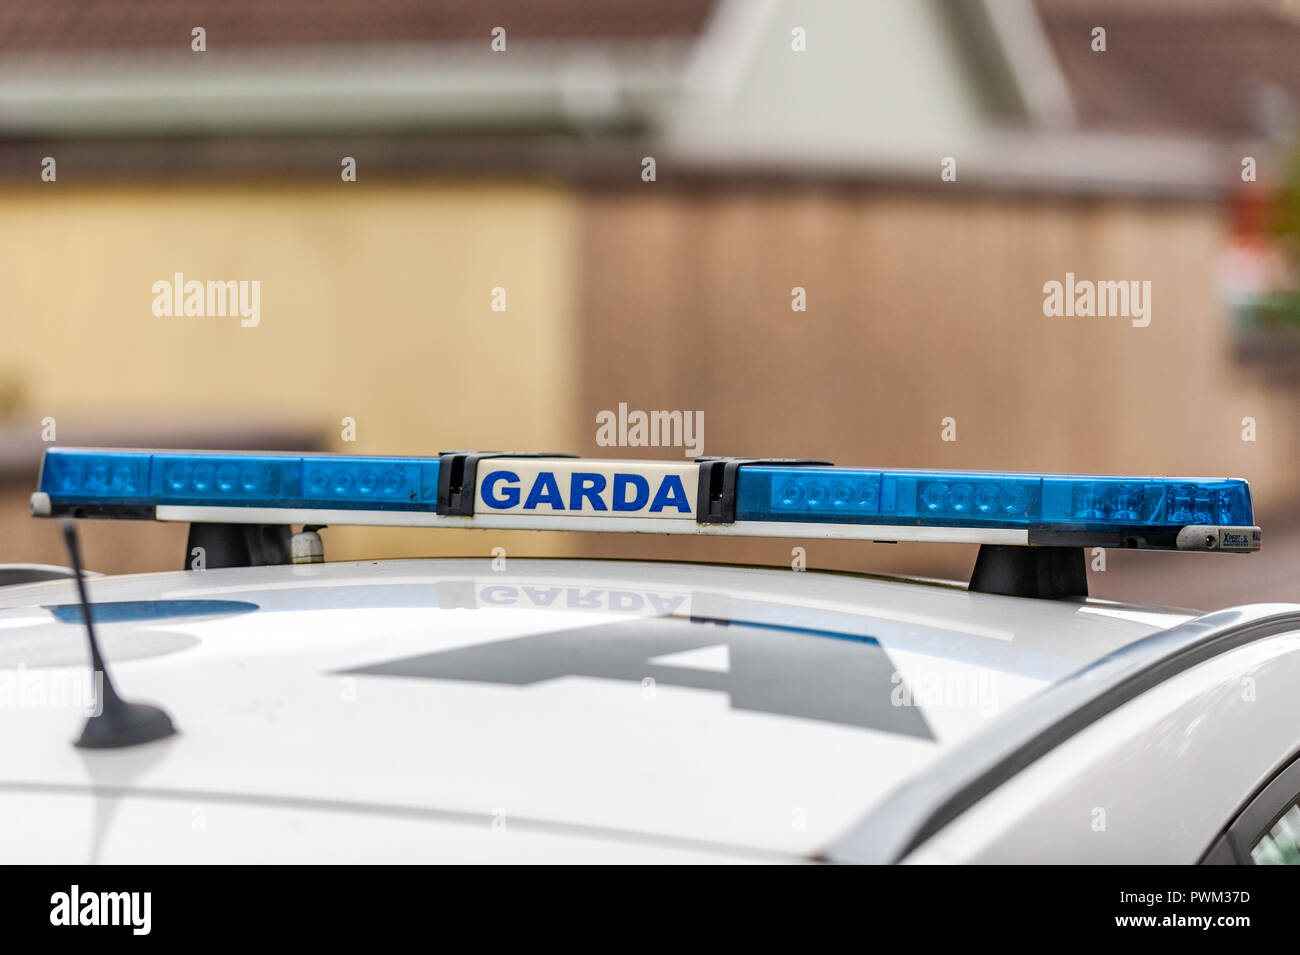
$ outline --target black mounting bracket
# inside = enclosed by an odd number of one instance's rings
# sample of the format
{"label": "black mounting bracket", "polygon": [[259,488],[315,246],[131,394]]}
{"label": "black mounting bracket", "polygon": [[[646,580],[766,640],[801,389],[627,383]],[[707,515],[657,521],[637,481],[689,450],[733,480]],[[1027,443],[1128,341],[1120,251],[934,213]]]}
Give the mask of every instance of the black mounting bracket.
{"label": "black mounting bracket", "polygon": [[1082,547],[1060,546],[1032,546],[981,544],[967,591],[1020,597],[1053,598],[1087,597],[1088,593],[1085,551]]}
{"label": "black mounting bracket", "polygon": [[439,475],[436,513],[445,516],[472,516],[474,512],[477,471],[478,462],[483,459],[506,457],[513,458],[575,458],[576,455],[562,453],[516,452],[444,451],[439,453]]}
{"label": "black mounting bracket", "polygon": [[195,522],[190,524],[182,569],[191,570],[195,547],[203,548],[203,566],[207,569],[291,564],[291,525],[229,524]]}
{"label": "black mounting bracket", "polygon": [[748,458],[735,457],[703,457],[695,459],[699,466],[696,508],[697,523],[722,524],[735,523],[737,473],[740,466],[753,464],[779,466],[834,466],[830,461],[813,459]]}

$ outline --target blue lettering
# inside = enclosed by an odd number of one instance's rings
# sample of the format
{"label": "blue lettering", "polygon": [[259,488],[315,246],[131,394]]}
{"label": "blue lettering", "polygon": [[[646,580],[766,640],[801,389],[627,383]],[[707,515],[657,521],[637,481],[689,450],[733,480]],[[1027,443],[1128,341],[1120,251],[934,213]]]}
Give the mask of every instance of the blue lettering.
{"label": "blue lettering", "polygon": [[570,510],[578,511],[582,510],[584,497],[590,504],[593,511],[607,511],[606,503],[597,495],[605,489],[606,483],[605,477],[599,473],[585,472],[575,472],[571,475]]}
{"label": "blue lettering", "polygon": [[518,591],[513,587],[501,585],[485,588],[480,594],[480,598],[483,602],[498,605],[511,605],[516,603],[518,598]]}
{"label": "blue lettering", "polygon": [[599,597],[602,591],[594,590],[584,595],[576,588],[569,588],[566,593],[567,597],[567,606],[571,608],[598,609],[600,605]]}
{"label": "blue lettering", "polygon": [[543,590],[531,587],[524,587],[523,591],[529,598],[534,605],[543,607],[552,605],[561,592],[559,587],[554,587]]}
{"label": "blue lettering", "polygon": [[[636,511],[644,508],[649,499],[649,482],[643,477],[636,474],[615,473],[613,484],[613,511]],[[635,489],[635,496],[631,502],[627,501],[626,489],[630,486]]]}
{"label": "blue lettering", "polygon": [[535,481],[524,506],[526,510],[536,509],[541,503],[549,504],[554,510],[565,510],[565,505],[554,474],[550,472],[540,472]]}
{"label": "blue lettering", "polygon": [[658,614],[662,616],[666,616],[674,614],[681,606],[685,601],[685,597],[679,595],[668,598],[662,597],[651,593],[647,595],[648,601]]}
{"label": "blue lettering", "polygon": [[491,507],[499,509],[509,508],[518,505],[520,497],[520,490],[516,487],[505,487],[500,496],[496,496],[494,492],[496,485],[504,481],[513,482],[518,482],[519,478],[516,473],[509,471],[494,471],[484,478],[481,487],[482,498]]}
{"label": "blue lettering", "polygon": [[639,594],[623,591],[611,591],[609,595],[609,609],[614,612],[633,612],[641,609],[645,601]]}
{"label": "blue lettering", "polygon": [[650,508],[650,512],[658,512],[669,506],[674,506],[683,513],[690,514],[691,506],[680,477],[676,475],[668,475],[664,479]]}

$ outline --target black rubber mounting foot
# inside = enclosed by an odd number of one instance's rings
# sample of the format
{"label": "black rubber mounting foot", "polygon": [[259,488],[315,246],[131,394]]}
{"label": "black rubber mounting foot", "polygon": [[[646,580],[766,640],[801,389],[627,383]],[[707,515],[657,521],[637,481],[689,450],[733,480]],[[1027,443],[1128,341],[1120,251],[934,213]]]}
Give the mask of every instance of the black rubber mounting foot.
{"label": "black rubber mounting foot", "polygon": [[1085,552],[1082,547],[1024,546],[983,544],[980,549],[968,588],[972,592],[1034,598],[1061,598],[1086,597],[1088,593]]}

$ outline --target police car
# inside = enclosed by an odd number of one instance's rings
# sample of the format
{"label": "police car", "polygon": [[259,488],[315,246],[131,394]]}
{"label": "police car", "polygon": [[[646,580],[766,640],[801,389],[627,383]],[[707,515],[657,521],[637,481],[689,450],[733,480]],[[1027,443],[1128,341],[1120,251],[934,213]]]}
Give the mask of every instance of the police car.
{"label": "police car", "polygon": [[[1261,546],[1246,482],[1237,480],[864,469],[813,461],[711,458],[685,464],[456,451],[423,458],[51,448],[46,454],[32,513],[64,519],[72,569],[7,567],[0,590],[0,755],[0,843],[9,862],[1074,862],[1268,863],[1300,861],[1300,605],[1254,605],[1204,614],[1089,599],[1084,548],[1120,547],[1246,555]],[[586,560],[418,560],[324,563],[321,527],[343,524],[967,542],[982,548],[969,583],[725,566]],[[83,518],[188,522],[182,571],[117,577],[82,574],[74,521]],[[86,684],[90,710],[61,703],[60,688]]]}

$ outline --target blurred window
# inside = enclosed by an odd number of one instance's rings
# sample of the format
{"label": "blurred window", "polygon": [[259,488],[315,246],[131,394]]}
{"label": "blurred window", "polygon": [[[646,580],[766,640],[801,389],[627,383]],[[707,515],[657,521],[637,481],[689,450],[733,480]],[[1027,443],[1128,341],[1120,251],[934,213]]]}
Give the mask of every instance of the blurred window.
{"label": "blurred window", "polygon": [[1251,850],[1252,860],[1258,865],[1300,865],[1300,803],[1299,798],[1256,843]]}

